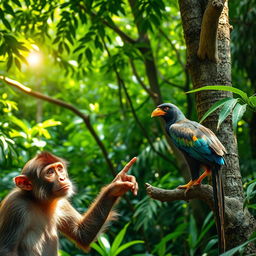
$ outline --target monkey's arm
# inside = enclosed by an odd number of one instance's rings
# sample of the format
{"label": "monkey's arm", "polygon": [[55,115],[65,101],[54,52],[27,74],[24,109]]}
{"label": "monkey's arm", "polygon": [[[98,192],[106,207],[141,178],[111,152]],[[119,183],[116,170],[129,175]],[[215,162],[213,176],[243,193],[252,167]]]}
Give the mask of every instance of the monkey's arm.
{"label": "monkey's arm", "polygon": [[62,200],[60,203],[60,211],[61,213],[59,221],[58,229],[65,235],[76,242],[78,246],[88,251],[90,243],[94,241],[99,233],[104,229],[107,223],[115,217],[115,212],[111,211],[113,206],[117,200],[118,197],[111,196],[109,193],[111,186],[106,186],[108,187],[103,188],[101,192],[96,199],[94,203],[90,206],[88,210],[84,215],[80,215],[71,205],[67,200]]}
{"label": "monkey's arm", "polygon": [[113,181],[109,185],[104,188],[86,213],[82,217],[65,199],[62,209],[60,212],[65,214],[60,220],[59,230],[72,239],[76,241],[78,245],[86,250],[88,250],[90,243],[97,237],[98,233],[102,231],[108,222],[115,217],[115,213],[111,211],[113,206],[119,197],[123,195],[130,190],[136,195],[138,190],[138,185],[135,177],[131,175],[127,175],[128,171],[135,162],[137,158],[135,156],[117,175]]}

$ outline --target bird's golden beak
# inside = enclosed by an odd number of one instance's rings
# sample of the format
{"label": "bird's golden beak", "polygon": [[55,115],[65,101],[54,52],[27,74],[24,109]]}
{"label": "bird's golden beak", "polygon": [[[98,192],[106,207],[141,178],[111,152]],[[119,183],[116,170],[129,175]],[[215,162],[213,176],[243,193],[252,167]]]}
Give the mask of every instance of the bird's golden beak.
{"label": "bird's golden beak", "polygon": [[156,108],[151,114],[151,117],[160,116],[162,116],[166,114],[166,112],[165,112],[161,109],[160,108]]}

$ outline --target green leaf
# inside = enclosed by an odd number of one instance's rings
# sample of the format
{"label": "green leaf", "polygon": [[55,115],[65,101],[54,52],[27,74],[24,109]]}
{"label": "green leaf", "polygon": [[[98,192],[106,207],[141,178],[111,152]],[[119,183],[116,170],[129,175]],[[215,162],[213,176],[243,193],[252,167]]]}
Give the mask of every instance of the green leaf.
{"label": "green leaf", "polygon": [[22,7],[22,6],[19,1],[20,0],[13,0],[11,1],[20,7]]}
{"label": "green leaf", "polygon": [[50,132],[49,134],[48,130],[44,129],[39,129],[39,134],[40,136],[44,136],[46,139],[50,139],[51,137]]}
{"label": "green leaf", "polygon": [[217,126],[217,128],[218,130],[221,124],[227,117],[233,109],[234,107],[237,103],[238,99],[233,99],[231,102],[231,100],[226,102],[222,108],[220,112]]}
{"label": "green leaf", "polygon": [[102,50],[103,52],[103,46],[101,42],[100,41],[98,36],[96,36],[95,39],[94,43],[96,48],[98,48]]}
{"label": "green leaf", "polygon": [[253,195],[256,191],[255,192],[256,183],[256,179],[254,179],[248,187],[246,191],[246,196],[245,201],[248,201],[253,198]]}
{"label": "green leaf", "polygon": [[210,212],[210,213],[205,220],[201,231],[199,236],[197,240],[197,243],[196,247],[199,246],[200,243],[206,235],[210,228],[214,225],[214,221],[212,216],[212,212]]}
{"label": "green leaf", "polygon": [[75,53],[79,51],[84,48],[84,45],[82,44],[80,45],[73,50],[73,53]]}
{"label": "green leaf", "polygon": [[20,41],[17,45],[17,48],[21,49],[23,51],[29,52],[29,49],[24,46],[22,42],[21,44]]}
{"label": "green leaf", "polygon": [[21,65],[20,61],[16,58],[15,59],[15,64],[18,69],[21,70]]}
{"label": "green leaf", "polygon": [[26,6],[29,7],[30,5],[30,0],[25,0]]}
{"label": "green leaf", "polygon": [[191,248],[195,248],[194,247],[196,244],[198,236],[198,231],[197,229],[195,220],[193,216],[191,215],[190,214],[189,230],[189,244]]}
{"label": "green leaf", "polygon": [[236,253],[242,249],[248,244],[256,240],[256,236],[255,238],[251,239],[240,245],[220,255],[221,256],[232,256]]}
{"label": "green leaf", "polygon": [[90,245],[91,247],[92,248],[98,252],[101,256],[107,256],[107,254],[99,245],[94,242],[95,243],[93,243]]}
{"label": "green leaf", "polygon": [[56,121],[53,119],[49,119],[45,121],[40,125],[44,128],[51,127],[59,125],[61,125],[61,122],[60,121]]}
{"label": "green leaf", "polygon": [[3,18],[2,17],[2,21],[6,28],[10,30],[11,30],[11,26],[7,19]]}
{"label": "green leaf", "polygon": [[209,241],[204,249],[204,253],[205,253],[209,252],[212,247],[216,244],[217,244],[218,240],[219,239],[214,238]]}
{"label": "green leaf", "polygon": [[2,44],[0,47],[0,55],[5,55],[6,51],[6,44]]}
{"label": "green leaf", "polygon": [[122,242],[124,237],[126,233],[126,231],[128,227],[130,224],[131,223],[127,223],[124,227],[118,234],[115,239],[112,245],[111,249],[110,251],[112,255],[112,252],[114,256],[115,254],[115,253],[118,248]]}
{"label": "green leaf", "polygon": [[104,249],[107,254],[109,254],[110,248],[110,244],[108,240],[106,235],[102,234],[104,235],[101,235],[98,239],[99,245],[100,243],[101,248],[105,248]]}
{"label": "green leaf", "polygon": [[249,98],[249,103],[251,103],[253,107],[256,107],[256,96],[252,96],[250,97]]}
{"label": "green leaf", "polygon": [[129,247],[131,247],[133,245],[141,243],[144,243],[144,241],[140,240],[135,240],[124,244],[118,248],[116,252],[115,252],[113,256],[116,256],[123,251]]}
{"label": "green leaf", "polygon": [[4,1],[4,5],[3,3],[5,9],[5,13],[6,12],[10,14],[14,15],[14,12],[11,6],[5,2]]}
{"label": "green leaf", "polygon": [[13,61],[13,57],[10,53],[8,56],[7,65],[7,71],[11,68]]}
{"label": "green leaf", "polygon": [[210,107],[208,111],[204,114],[200,121],[201,124],[210,114],[211,114],[223,105],[228,101],[233,100],[233,98],[225,98],[223,99],[218,101]]}
{"label": "green leaf", "polygon": [[233,111],[232,116],[233,129],[234,131],[235,132],[237,128],[237,124],[241,119],[246,110],[247,104],[240,105],[242,104],[237,103]]}
{"label": "green leaf", "polygon": [[246,93],[241,90],[238,89],[230,86],[213,85],[209,86],[205,86],[194,90],[192,90],[186,93],[194,93],[199,91],[210,90],[219,90],[232,92],[241,96],[242,99],[246,102],[248,102],[248,97]]}
{"label": "green leaf", "polygon": [[70,5],[70,2],[66,2],[66,3],[61,4],[60,8],[63,9],[69,5]]}
{"label": "green leaf", "polygon": [[61,37],[59,36],[57,36],[52,43],[55,44],[60,41]]}
{"label": "green leaf", "polygon": [[87,48],[85,52],[87,58],[90,63],[92,62],[92,53],[90,49],[91,48]]}
{"label": "green leaf", "polygon": [[5,139],[5,137],[1,136],[0,135],[0,139],[3,145],[4,152],[5,151],[9,150],[8,149],[8,145]]}
{"label": "green leaf", "polygon": [[26,123],[19,119],[13,116],[12,117],[11,115],[10,120],[19,127],[27,134],[29,134],[29,128],[26,124]]}
{"label": "green leaf", "polygon": [[187,226],[187,224],[186,224],[182,226],[182,230],[178,230],[171,233],[162,238],[160,242],[156,246],[152,252],[152,253],[156,253],[157,251],[161,250],[161,249],[163,245],[164,243],[165,245],[168,241],[178,238],[176,237],[180,237],[183,233],[184,235],[184,231]]}

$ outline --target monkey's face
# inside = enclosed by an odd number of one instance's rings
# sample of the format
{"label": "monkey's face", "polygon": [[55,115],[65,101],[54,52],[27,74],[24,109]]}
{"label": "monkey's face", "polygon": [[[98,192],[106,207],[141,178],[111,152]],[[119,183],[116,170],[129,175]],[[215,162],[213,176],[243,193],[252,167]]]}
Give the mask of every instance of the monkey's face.
{"label": "monkey's face", "polygon": [[61,162],[58,162],[47,165],[41,172],[41,178],[51,186],[51,192],[53,197],[64,197],[69,195],[73,193],[72,184],[70,180],[69,180],[67,171],[63,164]]}

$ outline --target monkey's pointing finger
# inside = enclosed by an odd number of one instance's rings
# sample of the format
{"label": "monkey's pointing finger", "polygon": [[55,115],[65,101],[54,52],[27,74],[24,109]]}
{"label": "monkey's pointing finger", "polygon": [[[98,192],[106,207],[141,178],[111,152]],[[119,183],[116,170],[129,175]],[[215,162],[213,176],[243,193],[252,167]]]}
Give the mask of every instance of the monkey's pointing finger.
{"label": "monkey's pointing finger", "polygon": [[128,172],[128,171],[135,162],[136,162],[137,158],[138,157],[133,157],[125,166],[122,170],[121,172],[125,172],[124,173]]}

